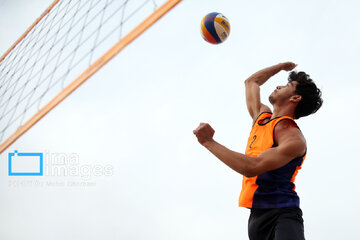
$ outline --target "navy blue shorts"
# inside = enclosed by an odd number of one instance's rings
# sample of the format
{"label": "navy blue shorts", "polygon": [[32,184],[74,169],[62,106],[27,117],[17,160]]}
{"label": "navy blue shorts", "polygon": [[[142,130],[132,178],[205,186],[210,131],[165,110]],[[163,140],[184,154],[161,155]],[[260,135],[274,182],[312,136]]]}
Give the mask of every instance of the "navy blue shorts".
{"label": "navy blue shorts", "polygon": [[248,232],[250,240],[304,240],[304,231],[302,213],[301,209],[297,207],[285,207],[287,208],[267,209],[251,209],[248,225]]}

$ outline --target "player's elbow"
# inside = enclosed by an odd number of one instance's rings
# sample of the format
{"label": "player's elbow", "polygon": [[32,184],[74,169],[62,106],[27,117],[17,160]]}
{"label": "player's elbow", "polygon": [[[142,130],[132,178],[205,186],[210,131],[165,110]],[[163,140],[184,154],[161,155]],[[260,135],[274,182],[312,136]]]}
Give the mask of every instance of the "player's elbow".
{"label": "player's elbow", "polygon": [[257,76],[252,76],[250,77],[244,81],[245,86],[246,85],[253,84],[255,83],[256,85],[260,85],[259,82],[259,77]]}
{"label": "player's elbow", "polygon": [[244,172],[243,176],[244,176],[248,178],[254,177],[257,176],[254,172]]}
{"label": "player's elbow", "polygon": [[253,162],[253,163],[248,165],[244,170],[242,174],[246,177],[249,177],[247,178],[258,176],[260,173],[259,168],[259,164],[254,161]]}
{"label": "player's elbow", "polygon": [[255,82],[255,78],[251,77],[247,78],[244,82],[245,85],[249,85],[247,84],[251,83]]}
{"label": "player's elbow", "polygon": [[244,176],[250,178],[250,177],[254,177],[259,175],[265,172],[264,169],[263,163],[260,157],[255,157],[251,163],[246,168],[243,173]]}
{"label": "player's elbow", "polygon": [[254,177],[259,175],[257,171],[254,169],[247,169],[243,174],[244,176],[249,178]]}
{"label": "player's elbow", "polygon": [[252,82],[254,82],[254,79],[250,77],[251,78],[246,79],[244,82],[245,85],[247,85]]}

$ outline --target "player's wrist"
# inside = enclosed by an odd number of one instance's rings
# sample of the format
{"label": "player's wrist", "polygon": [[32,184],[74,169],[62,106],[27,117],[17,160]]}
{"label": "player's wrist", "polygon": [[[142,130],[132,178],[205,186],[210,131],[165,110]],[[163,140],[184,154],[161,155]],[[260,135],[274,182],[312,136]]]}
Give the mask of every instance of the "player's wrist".
{"label": "player's wrist", "polygon": [[213,145],[214,147],[214,143],[217,143],[213,140],[215,139],[211,139],[204,141],[202,144],[203,146],[209,150],[210,150]]}

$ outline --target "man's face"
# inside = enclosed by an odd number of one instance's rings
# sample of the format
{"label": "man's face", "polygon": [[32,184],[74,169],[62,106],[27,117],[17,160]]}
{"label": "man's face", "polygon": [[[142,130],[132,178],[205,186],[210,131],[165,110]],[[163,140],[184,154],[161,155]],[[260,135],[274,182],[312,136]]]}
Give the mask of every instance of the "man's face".
{"label": "man's face", "polygon": [[277,86],[275,90],[273,91],[269,97],[269,100],[271,104],[277,103],[288,100],[291,96],[295,95],[295,92],[297,83],[296,81],[292,81],[283,86]]}

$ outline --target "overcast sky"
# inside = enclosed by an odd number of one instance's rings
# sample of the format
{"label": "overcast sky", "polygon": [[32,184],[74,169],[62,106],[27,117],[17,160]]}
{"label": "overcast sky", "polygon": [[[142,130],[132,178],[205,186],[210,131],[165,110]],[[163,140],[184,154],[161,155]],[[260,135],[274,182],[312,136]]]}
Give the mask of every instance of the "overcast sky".
{"label": "overcast sky", "polygon": [[[0,157],[0,239],[180,239],[247,239],[247,222],[250,210],[237,207],[242,177],[220,162],[197,142],[191,131],[201,122],[209,122],[216,131],[215,140],[235,151],[244,153],[252,121],[246,110],[243,81],[259,69],[285,61],[292,61],[298,64],[297,70],[306,71],[323,91],[324,104],[317,114],[299,120],[298,123],[307,140],[308,150],[307,157],[296,179],[296,185],[304,215],[306,239],[359,239],[358,223],[360,192],[357,182],[360,159],[357,154],[360,131],[356,122],[360,118],[358,94],[360,84],[358,71],[360,50],[360,22],[358,14],[360,3],[354,0],[252,1],[209,0],[205,1],[183,0],[180,4],[129,46],[4,152]],[[103,173],[89,176],[8,177],[8,153],[16,150],[22,152],[43,152],[47,158],[74,158],[80,170],[98,167]],[[51,4],[52,0],[0,0],[0,51],[2,55],[45,9]],[[227,41],[217,46],[206,43],[200,36],[200,21],[205,14],[215,11],[221,12],[230,20],[231,32]],[[269,105],[267,98],[277,85],[287,83],[287,73],[283,72],[275,76],[262,87],[262,101]]]}

